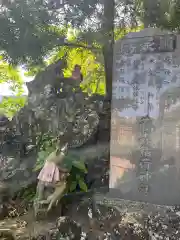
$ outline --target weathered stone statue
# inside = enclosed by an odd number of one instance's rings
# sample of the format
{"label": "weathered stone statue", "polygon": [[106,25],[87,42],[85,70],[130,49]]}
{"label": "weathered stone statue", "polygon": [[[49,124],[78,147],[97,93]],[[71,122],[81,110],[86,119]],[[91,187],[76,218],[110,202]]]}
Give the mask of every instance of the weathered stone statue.
{"label": "weathered stone statue", "polygon": [[81,72],[81,66],[80,66],[76,64],[72,73],[72,78],[77,81],[79,81],[79,83],[83,81],[83,76]]}
{"label": "weathered stone statue", "polygon": [[51,209],[53,205],[56,201],[54,195],[56,192],[57,186],[58,188],[58,195],[59,199],[60,199],[64,192],[66,188],[66,177],[68,173],[68,170],[64,168],[63,163],[64,158],[66,154],[68,144],[65,144],[63,147],[59,148],[55,151],[50,154],[45,161],[44,165],[38,176],[37,194],[34,206],[36,217],[38,214],[40,204],[41,205],[48,205],[47,212]]}
{"label": "weathered stone statue", "polygon": [[53,152],[48,156],[42,169],[38,176],[38,181],[37,192],[37,196],[38,200],[43,200],[46,198],[44,192],[45,194],[45,188],[52,187],[54,187],[56,183],[60,181],[63,177],[62,176],[68,171],[61,166],[65,155],[64,150],[60,150],[60,152],[56,151]]}

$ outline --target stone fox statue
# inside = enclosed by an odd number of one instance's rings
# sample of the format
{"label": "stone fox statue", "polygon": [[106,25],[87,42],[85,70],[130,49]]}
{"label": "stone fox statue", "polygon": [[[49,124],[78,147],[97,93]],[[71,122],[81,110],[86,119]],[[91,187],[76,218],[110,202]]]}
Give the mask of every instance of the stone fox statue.
{"label": "stone fox statue", "polygon": [[[61,150],[51,153],[46,160],[45,164],[38,177],[39,183],[38,181],[37,194],[38,200],[40,204],[42,204],[40,203],[47,205],[48,203],[47,211],[50,211],[53,206],[54,205],[55,205],[60,201],[64,194],[66,189],[66,180],[68,175],[68,171],[60,166],[62,164],[67,151],[67,143]],[[98,144],[96,145],[88,146],[88,148],[78,149],[78,151],[76,150],[70,150],[71,154],[72,154],[78,158],[82,156],[88,161],[86,162],[91,162],[91,160],[102,157],[107,156],[109,151],[108,148],[109,144]],[[45,189],[52,187],[54,191],[51,195],[50,192],[47,198],[45,198]]]}
{"label": "stone fox statue", "polygon": [[57,205],[63,196],[64,192],[65,194],[66,184],[66,174],[63,175],[65,176],[63,176],[61,181],[56,184],[54,193],[47,198],[47,202],[49,203],[47,211],[48,213],[51,210],[54,205]]}
{"label": "stone fox statue", "polygon": [[67,169],[63,168],[62,165],[67,149],[67,143],[64,147],[51,153],[47,158],[45,162],[44,166],[39,174],[38,179],[39,180],[37,188],[37,200],[40,202],[44,203],[49,204],[48,208],[48,212],[56,202],[56,198],[53,196],[57,194],[55,189],[54,194],[50,195],[46,200],[45,193],[46,188],[53,188],[57,189],[57,185],[58,187],[58,199],[60,199],[59,195],[60,197],[64,192],[66,188],[66,177],[68,173]]}

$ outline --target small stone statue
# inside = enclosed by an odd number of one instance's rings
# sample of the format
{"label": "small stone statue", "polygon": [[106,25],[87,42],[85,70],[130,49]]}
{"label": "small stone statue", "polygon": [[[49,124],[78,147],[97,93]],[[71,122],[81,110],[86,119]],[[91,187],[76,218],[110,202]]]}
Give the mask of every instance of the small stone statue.
{"label": "small stone statue", "polygon": [[[36,202],[38,205],[41,204],[45,204],[45,205],[49,204],[47,211],[50,211],[54,203],[54,195],[57,195],[56,192],[57,187],[58,189],[58,196],[63,195],[64,192],[66,187],[66,178],[68,171],[63,167],[62,166],[63,161],[67,151],[67,144],[66,144],[60,149],[58,149],[50,154],[47,158],[45,162],[44,166],[39,174],[38,178],[37,193],[37,197]],[[35,211],[35,215],[37,215],[38,210],[36,205]],[[50,194],[52,192],[49,190],[54,190],[54,193]],[[59,193],[59,189],[61,189],[61,194]],[[46,189],[47,191],[48,189],[48,197],[47,194]]]}
{"label": "small stone statue", "polygon": [[72,77],[71,75],[72,79],[79,81],[80,82],[84,81],[83,80],[83,76],[81,72],[81,66],[77,64],[76,64],[72,73]]}

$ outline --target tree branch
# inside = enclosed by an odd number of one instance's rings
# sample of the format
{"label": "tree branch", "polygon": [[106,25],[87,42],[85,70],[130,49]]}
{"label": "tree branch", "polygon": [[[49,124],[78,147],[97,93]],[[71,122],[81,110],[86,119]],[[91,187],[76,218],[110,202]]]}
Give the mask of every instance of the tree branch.
{"label": "tree branch", "polygon": [[80,48],[87,49],[95,51],[101,52],[101,49],[99,48],[97,48],[93,46],[89,45],[85,45],[76,43],[72,43],[68,42],[65,40],[64,39],[63,43],[61,39],[59,39],[60,44],[57,45],[62,46],[66,46],[74,48]]}

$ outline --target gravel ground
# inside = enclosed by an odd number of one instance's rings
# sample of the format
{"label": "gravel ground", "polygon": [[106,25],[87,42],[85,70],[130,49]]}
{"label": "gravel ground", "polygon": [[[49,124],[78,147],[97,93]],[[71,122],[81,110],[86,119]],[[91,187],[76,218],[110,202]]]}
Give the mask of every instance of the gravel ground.
{"label": "gravel ground", "polygon": [[[140,230],[144,229],[149,235],[148,239],[152,239],[153,240],[157,239],[174,240],[180,239],[180,206],[161,206],[147,203],[133,202],[125,200],[115,199],[103,199],[100,195],[96,195],[96,200],[99,204],[104,205],[114,206],[124,216],[122,222],[128,224],[130,223],[131,227],[133,227],[135,233]],[[143,238],[146,239],[148,238]]]}

